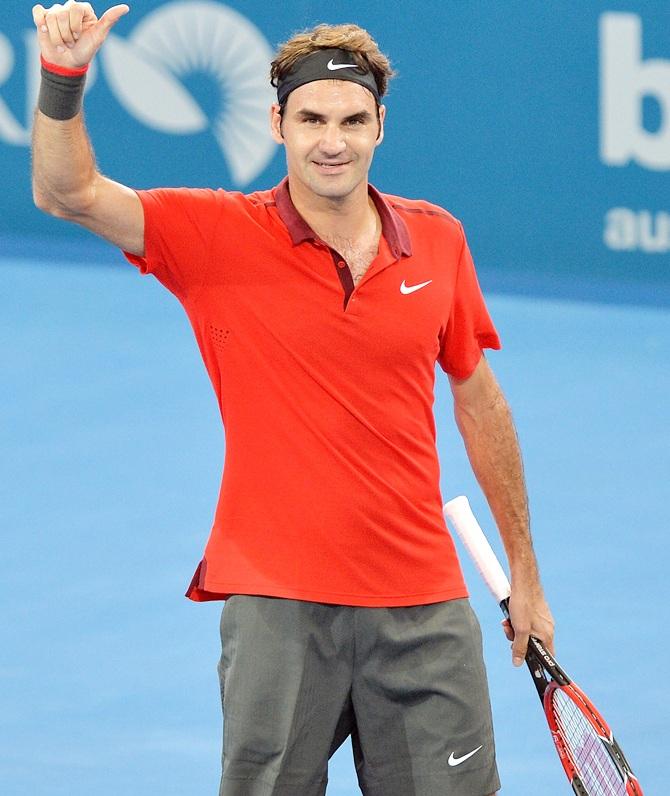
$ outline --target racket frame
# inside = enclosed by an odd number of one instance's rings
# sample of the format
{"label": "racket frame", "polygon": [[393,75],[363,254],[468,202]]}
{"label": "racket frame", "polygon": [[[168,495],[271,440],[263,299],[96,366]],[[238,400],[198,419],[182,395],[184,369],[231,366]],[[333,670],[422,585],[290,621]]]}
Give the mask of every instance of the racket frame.
{"label": "racket frame", "polygon": [[[553,706],[555,692],[560,689],[576,706],[580,712],[593,728],[622,777],[627,796],[643,796],[642,791],[621,748],[615,739],[612,731],[602,715],[578,685],[574,683],[538,638],[530,636],[525,660],[540,698],[560,761],[576,796],[589,796],[559,725]],[[509,602],[507,597],[499,604],[504,615],[509,621]]]}

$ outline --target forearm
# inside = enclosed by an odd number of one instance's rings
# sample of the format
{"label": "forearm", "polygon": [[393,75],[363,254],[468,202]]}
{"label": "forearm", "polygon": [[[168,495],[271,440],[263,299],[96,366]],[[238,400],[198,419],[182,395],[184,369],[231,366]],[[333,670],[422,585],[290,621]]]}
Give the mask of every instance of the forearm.
{"label": "forearm", "polygon": [[456,422],[463,438],[473,471],[488,501],[506,550],[511,574],[510,624],[506,629],[507,638],[513,640],[512,653],[515,665],[521,665],[526,652],[529,634],[541,639],[553,650],[553,619],[543,593],[530,534],[528,504],[520,448],[510,410],[503,394],[484,356],[468,379],[460,380],[450,377],[453,396]]}
{"label": "forearm", "polygon": [[94,194],[97,171],[90,141],[85,128],[82,113],[65,121],[49,118],[37,109],[35,115],[33,133],[32,167],[33,192],[35,203],[45,212],[64,217],[75,217],[83,212],[90,203]]}
{"label": "forearm", "polygon": [[520,447],[509,407],[501,390],[494,381],[485,394],[485,398],[475,406],[455,403],[455,418],[464,442],[473,471],[487,499],[501,536],[507,554],[513,583],[520,578],[528,582],[539,582],[537,566],[530,533],[528,503]]}

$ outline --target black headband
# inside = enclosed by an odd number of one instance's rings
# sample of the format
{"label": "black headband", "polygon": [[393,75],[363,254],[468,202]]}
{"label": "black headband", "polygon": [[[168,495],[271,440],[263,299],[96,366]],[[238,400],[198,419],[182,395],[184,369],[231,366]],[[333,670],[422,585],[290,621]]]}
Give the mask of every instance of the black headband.
{"label": "black headband", "polygon": [[278,81],[277,90],[278,101],[281,106],[292,91],[300,86],[310,82],[328,79],[346,80],[358,83],[369,90],[373,95],[378,104],[380,100],[378,87],[372,72],[358,66],[351,52],[341,49],[332,48],[318,50],[300,59],[285,76]]}

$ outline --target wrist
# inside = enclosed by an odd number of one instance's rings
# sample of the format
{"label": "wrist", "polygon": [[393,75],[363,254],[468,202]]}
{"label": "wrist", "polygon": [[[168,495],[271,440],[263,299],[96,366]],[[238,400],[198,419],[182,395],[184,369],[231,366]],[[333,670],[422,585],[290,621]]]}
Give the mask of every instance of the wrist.
{"label": "wrist", "polygon": [[88,65],[74,68],[66,67],[48,62],[44,57],[40,55],[41,65],[41,82],[38,103],[38,107],[41,113],[50,118],[60,121],[64,121],[74,118],[80,112],[81,108]]}
{"label": "wrist", "polygon": [[541,588],[539,571],[535,557],[531,556],[522,560],[518,560],[510,565],[510,580],[513,587],[515,586],[519,589],[530,590]]}
{"label": "wrist", "polygon": [[41,65],[47,72],[65,77],[80,77],[85,74],[89,68],[89,63],[81,67],[68,67],[52,63],[45,59],[43,55],[40,55],[40,61]]}

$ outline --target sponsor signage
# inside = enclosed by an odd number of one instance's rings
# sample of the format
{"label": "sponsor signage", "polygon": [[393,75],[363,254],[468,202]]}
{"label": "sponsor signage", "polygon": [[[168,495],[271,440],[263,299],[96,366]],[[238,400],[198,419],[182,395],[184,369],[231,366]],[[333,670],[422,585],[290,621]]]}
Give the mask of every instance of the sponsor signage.
{"label": "sponsor signage", "polygon": [[[208,0],[136,3],[113,30],[90,71],[85,105],[87,122],[100,168],[109,176],[136,188],[164,185],[212,186],[247,191],[276,184],[284,174],[284,155],[268,133],[268,109],[274,95],[267,78],[275,45],[296,31],[320,21],[354,21],[369,28],[400,74],[390,85],[386,138],[377,153],[371,180],[383,191],[428,199],[446,207],[464,222],[480,271],[500,276],[509,285],[538,282],[670,286],[670,8],[653,2],[582,2],[575,11],[561,4],[435,3],[419,18],[407,3],[395,7],[392,19],[379,1],[343,2],[333,14],[331,3],[288,0],[280,6],[252,1],[222,3]],[[46,217],[33,207],[30,194],[29,151],[32,117],[39,85],[38,52],[28,5],[0,22],[0,161],[5,189],[0,199],[0,235],[50,236],[61,241],[88,235],[75,227]]]}

